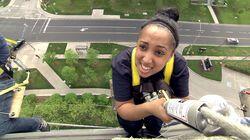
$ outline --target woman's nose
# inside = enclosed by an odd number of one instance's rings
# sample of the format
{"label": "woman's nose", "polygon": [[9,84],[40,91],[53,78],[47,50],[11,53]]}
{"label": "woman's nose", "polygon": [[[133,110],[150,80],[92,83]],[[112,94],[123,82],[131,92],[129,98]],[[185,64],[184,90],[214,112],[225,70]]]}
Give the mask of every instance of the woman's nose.
{"label": "woman's nose", "polygon": [[143,60],[142,58],[144,64],[151,64],[153,60],[153,55],[150,53],[145,53],[144,58],[143,56]]}

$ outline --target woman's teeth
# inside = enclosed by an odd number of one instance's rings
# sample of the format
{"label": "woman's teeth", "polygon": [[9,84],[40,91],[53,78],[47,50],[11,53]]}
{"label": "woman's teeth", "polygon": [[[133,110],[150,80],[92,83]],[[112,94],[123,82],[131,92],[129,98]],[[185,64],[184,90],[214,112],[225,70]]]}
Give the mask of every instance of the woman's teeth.
{"label": "woman's teeth", "polygon": [[142,69],[146,70],[150,70],[152,68],[150,67],[146,67],[148,66],[141,65]]}

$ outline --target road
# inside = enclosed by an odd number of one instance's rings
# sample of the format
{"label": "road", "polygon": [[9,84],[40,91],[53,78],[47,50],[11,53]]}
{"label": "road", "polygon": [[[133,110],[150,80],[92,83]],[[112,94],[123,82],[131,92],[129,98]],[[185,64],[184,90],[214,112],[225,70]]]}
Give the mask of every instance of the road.
{"label": "road", "polygon": [[[46,18],[28,19],[22,18],[18,19],[14,19],[0,18],[0,32],[6,36],[16,39],[20,38],[24,38],[28,41],[33,42],[39,41],[40,42],[56,42],[60,41],[71,42],[88,41],[103,42],[107,41],[116,42],[135,42],[137,38],[140,27],[146,20],[133,20],[129,19],[113,20],[94,20],[78,19],[80,20],[54,19]],[[226,37],[235,37],[240,39],[240,45],[250,45],[250,25],[239,25],[215,24],[201,23],[179,22],[180,43],[189,44],[210,44],[221,45],[226,44]]]}

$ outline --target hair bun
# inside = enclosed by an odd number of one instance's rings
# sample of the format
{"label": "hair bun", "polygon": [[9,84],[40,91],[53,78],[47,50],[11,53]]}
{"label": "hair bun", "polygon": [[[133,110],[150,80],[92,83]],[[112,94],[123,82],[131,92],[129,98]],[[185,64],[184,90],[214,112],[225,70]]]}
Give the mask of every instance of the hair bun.
{"label": "hair bun", "polygon": [[179,12],[177,8],[173,7],[168,7],[170,8],[164,8],[157,11],[157,15],[162,16],[166,16],[172,19],[177,22],[179,19]]}

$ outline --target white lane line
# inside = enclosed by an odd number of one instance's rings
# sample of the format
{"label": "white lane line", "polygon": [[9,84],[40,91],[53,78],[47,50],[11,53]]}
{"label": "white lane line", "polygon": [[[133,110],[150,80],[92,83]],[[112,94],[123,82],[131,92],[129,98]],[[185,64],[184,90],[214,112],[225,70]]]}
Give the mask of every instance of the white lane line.
{"label": "white lane line", "polygon": [[221,31],[213,30],[210,32],[215,32],[216,33]]}
{"label": "white lane line", "polygon": [[48,27],[59,28],[128,28],[135,29],[138,27],[131,27],[117,26],[50,26]]}
{"label": "white lane line", "polygon": [[199,32],[204,32],[206,30],[195,30]]}
{"label": "white lane line", "polygon": [[34,29],[40,19],[41,15],[41,13],[39,17],[40,18],[38,18],[33,27],[31,31],[32,33]]}
{"label": "white lane line", "polygon": [[186,31],[190,31],[192,29],[183,29]]}
{"label": "white lane line", "polygon": [[241,34],[247,34],[247,32],[238,32]]}
{"label": "white lane line", "polygon": [[45,33],[48,26],[51,20],[51,18],[49,18],[44,28],[43,33]]}
{"label": "white lane line", "polygon": [[230,31],[226,31],[226,33],[232,34],[234,32]]}
{"label": "white lane line", "polygon": [[47,20],[47,18],[46,18],[40,29],[39,33],[41,33],[42,30]]}

